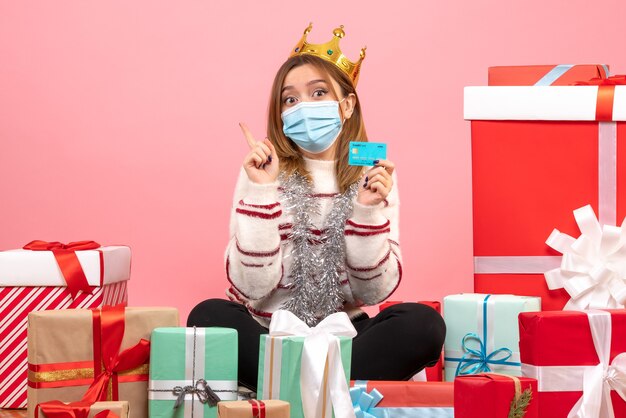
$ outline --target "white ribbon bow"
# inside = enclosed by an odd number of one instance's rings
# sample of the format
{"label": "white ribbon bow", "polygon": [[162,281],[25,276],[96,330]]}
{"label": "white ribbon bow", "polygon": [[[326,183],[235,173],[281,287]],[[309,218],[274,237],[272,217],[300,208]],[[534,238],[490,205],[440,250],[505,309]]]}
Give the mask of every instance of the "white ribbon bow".
{"label": "white ribbon bow", "polygon": [[[338,336],[355,337],[357,333],[345,312],[340,312],[329,315],[316,326],[311,328],[289,311],[279,310],[272,315],[269,331],[270,336],[305,336],[301,364],[300,384],[303,409],[305,418],[331,418],[333,408],[336,417],[347,418],[354,418],[355,416],[343,368],[340,349],[340,344]],[[330,402],[325,402],[327,398],[325,391],[330,393]]]}
{"label": "white ribbon bow", "polygon": [[568,418],[615,418],[610,392],[614,389],[626,402],[626,353],[621,353],[614,358],[613,362],[609,364],[612,334],[611,315],[605,311],[587,311],[593,341],[600,363],[596,366],[585,370],[583,382],[583,394],[568,414]]}
{"label": "white ribbon bow", "polygon": [[568,310],[582,310],[590,308],[606,308],[611,309],[624,308],[626,301],[626,219],[621,227],[609,225],[600,225],[591,206],[587,205],[574,211],[575,218],[581,232],[581,236],[576,239],[555,229],[545,243],[563,254],[560,268],[548,271],[544,274],[549,289],[553,290],[563,288],[568,292],[571,298],[563,309]]}

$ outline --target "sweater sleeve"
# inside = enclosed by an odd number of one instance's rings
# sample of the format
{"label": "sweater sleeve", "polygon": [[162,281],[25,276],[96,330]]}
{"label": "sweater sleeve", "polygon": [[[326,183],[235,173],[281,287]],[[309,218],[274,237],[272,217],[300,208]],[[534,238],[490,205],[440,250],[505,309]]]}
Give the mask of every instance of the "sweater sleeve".
{"label": "sweater sleeve", "polygon": [[373,305],[381,302],[389,297],[399,285],[402,274],[402,261],[399,243],[399,202],[397,178],[394,170],[393,177],[394,185],[385,202],[375,206],[367,206],[354,202],[353,216],[347,221],[345,233],[346,247],[346,265],[350,287],[356,302],[366,305]]}
{"label": "sweater sleeve", "polygon": [[243,168],[239,175],[235,191],[230,224],[230,238],[225,255],[225,261],[227,277],[232,287],[240,297],[250,300],[255,300],[263,298],[273,291],[277,286],[282,276],[282,251],[280,245],[280,236],[278,227],[282,212],[281,204],[278,200],[278,182],[270,184],[258,184],[250,182]]}

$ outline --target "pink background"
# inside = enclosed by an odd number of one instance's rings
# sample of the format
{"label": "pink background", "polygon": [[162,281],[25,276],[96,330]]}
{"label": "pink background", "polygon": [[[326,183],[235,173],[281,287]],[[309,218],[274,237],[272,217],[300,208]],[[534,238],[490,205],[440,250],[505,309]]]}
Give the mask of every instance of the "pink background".
{"label": "pink background", "polygon": [[228,237],[228,218],[236,175],[247,148],[236,122],[245,121],[259,137],[264,135],[267,101],[272,77],[310,20],[315,24],[309,40],[325,43],[336,25],[344,24],[347,35],[341,47],[348,56],[356,58],[361,45],[369,48],[358,86],[370,139],[389,143],[389,156],[398,166],[401,207],[401,239],[405,268],[404,280],[392,299],[429,300],[472,289],[471,177],[469,124],[462,119],[463,86],[485,84],[488,65],[579,63],[610,63],[613,73],[626,72],[626,56],[621,45],[626,37],[626,2],[610,0],[593,7],[589,1],[508,1],[494,0],[419,2],[409,0],[388,2],[316,1],[310,10],[289,1],[113,1],[101,2],[63,1],[3,1],[0,7],[0,249],[16,248],[34,239],[67,241],[93,239],[104,244],[127,244],[133,247],[133,262],[129,301],[134,305],[172,305],[181,309],[182,319],[203,298],[222,297],[226,284],[222,257]]}

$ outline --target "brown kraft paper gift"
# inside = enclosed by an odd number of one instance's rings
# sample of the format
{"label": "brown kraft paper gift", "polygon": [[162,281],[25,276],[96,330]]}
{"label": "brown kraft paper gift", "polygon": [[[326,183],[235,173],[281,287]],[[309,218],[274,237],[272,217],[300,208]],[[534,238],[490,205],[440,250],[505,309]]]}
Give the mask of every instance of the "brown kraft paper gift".
{"label": "brown kraft paper gift", "polygon": [[[147,387],[148,383],[148,368],[146,350],[147,341],[154,328],[178,326],[178,311],[174,308],[137,308],[105,307],[101,310],[68,310],[31,312],[28,318],[28,418],[33,418],[36,404],[54,400],[65,402],[75,402],[90,397],[89,401],[129,400],[135,418],[148,417]],[[94,364],[94,351],[104,357],[115,359],[109,367],[114,372],[107,374],[105,362]],[[94,329],[101,330],[94,334]],[[94,375],[99,380],[94,382]],[[105,354],[112,353],[112,357]]]}
{"label": "brown kraft paper gift", "polygon": [[[290,418],[290,403],[279,400],[252,400],[250,401],[226,401],[218,403],[218,418]],[[264,412],[260,412],[261,404],[264,406]]]}

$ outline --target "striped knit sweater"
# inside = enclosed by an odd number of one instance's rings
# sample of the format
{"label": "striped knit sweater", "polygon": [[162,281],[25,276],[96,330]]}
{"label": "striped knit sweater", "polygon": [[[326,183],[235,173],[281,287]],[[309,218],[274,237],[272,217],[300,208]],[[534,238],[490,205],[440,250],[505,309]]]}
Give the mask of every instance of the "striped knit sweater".
{"label": "striped knit sweater", "polygon": [[[230,239],[225,255],[226,272],[230,286],[225,293],[232,300],[244,304],[259,323],[267,327],[271,316],[290,296],[291,244],[289,238],[293,216],[281,203],[278,182],[262,185],[251,182],[242,168],[236,186],[230,224]],[[344,310],[353,317],[359,312],[358,306],[377,304],[389,297],[398,286],[402,275],[401,255],[398,240],[398,227],[399,209],[398,188],[394,173],[394,185],[386,201],[376,206],[366,206],[355,202],[352,216],[347,220],[345,229],[346,251],[346,270],[341,272],[342,291],[345,299]],[[313,179],[313,192],[320,204],[320,214],[313,214],[312,219],[316,229],[312,232],[316,235],[321,235],[325,220],[332,207],[334,196],[339,192],[335,176],[335,162],[305,159],[306,165]]]}

